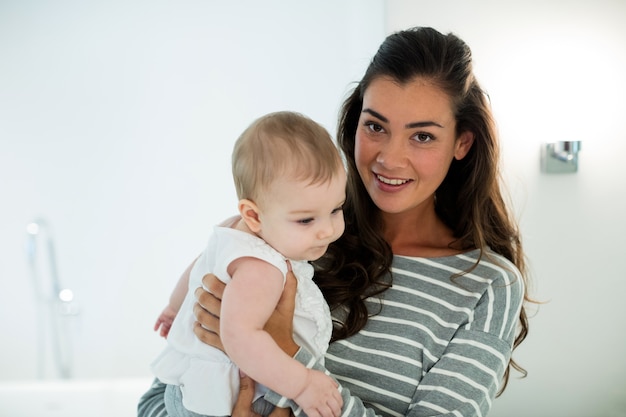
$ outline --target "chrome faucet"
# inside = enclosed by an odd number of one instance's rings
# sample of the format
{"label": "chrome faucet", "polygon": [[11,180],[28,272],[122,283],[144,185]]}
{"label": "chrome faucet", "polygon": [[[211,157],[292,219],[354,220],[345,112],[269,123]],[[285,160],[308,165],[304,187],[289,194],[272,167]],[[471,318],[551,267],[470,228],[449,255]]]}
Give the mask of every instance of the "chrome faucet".
{"label": "chrome faucet", "polygon": [[[37,330],[38,340],[37,348],[38,354],[38,378],[44,378],[48,372],[46,366],[47,358],[51,358],[56,369],[56,376],[63,378],[71,378],[72,346],[71,339],[72,333],[65,318],[79,314],[79,309],[72,290],[62,286],[58,275],[54,242],[50,226],[44,219],[38,218],[26,226],[27,237],[26,246],[26,256],[30,268],[32,281],[38,313],[38,326]],[[41,254],[48,254],[45,258]]]}

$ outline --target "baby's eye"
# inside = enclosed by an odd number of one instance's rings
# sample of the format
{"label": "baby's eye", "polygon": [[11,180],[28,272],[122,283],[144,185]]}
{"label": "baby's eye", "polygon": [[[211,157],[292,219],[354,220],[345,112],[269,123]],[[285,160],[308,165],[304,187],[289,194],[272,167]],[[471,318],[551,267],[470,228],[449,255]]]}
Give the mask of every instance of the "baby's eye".
{"label": "baby's eye", "polygon": [[342,207],[338,207],[333,210],[332,213],[333,214],[341,213],[343,211],[343,207],[341,206]]}
{"label": "baby's eye", "polygon": [[297,223],[305,225],[310,224],[315,219],[311,218],[304,218],[306,219],[301,219],[297,221]]}

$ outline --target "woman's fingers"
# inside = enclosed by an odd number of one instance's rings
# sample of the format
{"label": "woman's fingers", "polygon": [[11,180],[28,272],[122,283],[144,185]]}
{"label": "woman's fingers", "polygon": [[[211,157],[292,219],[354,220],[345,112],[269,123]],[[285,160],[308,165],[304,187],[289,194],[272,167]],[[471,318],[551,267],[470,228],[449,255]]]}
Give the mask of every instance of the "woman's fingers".
{"label": "woman's fingers", "polygon": [[197,322],[201,324],[205,329],[211,332],[215,333],[219,335],[220,325],[219,317],[213,314],[209,311],[203,306],[199,303],[195,303],[193,307],[193,313],[195,317]]}
{"label": "woman's fingers", "polygon": [[202,342],[206,344],[214,347],[224,352],[224,348],[219,335],[213,332],[208,330],[202,326],[199,322],[195,322],[194,325],[193,331],[197,338]]}
{"label": "woman's fingers", "polygon": [[212,273],[207,273],[209,274],[204,275],[202,279],[202,283],[205,289],[207,290],[217,298],[221,300],[226,284],[221,281]]}
{"label": "woman's fingers", "polygon": [[249,377],[240,372],[240,386],[238,396],[232,412],[232,417],[260,417],[260,415],[252,411],[252,404],[255,393],[255,382]]}
{"label": "woman's fingers", "polygon": [[[194,293],[197,301],[196,305],[206,313],[219,318],[220,316],[221,300],[208,291],[202,287],[198,287]],[[194,307],[194,313],[199,322],[204,323],[199,315],[202,312]]]}
{"label": "woman's fingers", "polygon": [[293,317],[295,309],[295,302],[297,287],[297,279],[290,267],[286,275],[286,279],[284,288],[281,296],[277,305],[277,309],[282,314]]}
{"label": "woman's fingers", "polygon": [[293,321],[295,306],[295,298],[297,287],[297,281],[291,270],[287,274],[284,289],[275,310],[270,317],[264,326],[264,330],[268,332],[283,351],[292,357],[300,347],[293,341]]}

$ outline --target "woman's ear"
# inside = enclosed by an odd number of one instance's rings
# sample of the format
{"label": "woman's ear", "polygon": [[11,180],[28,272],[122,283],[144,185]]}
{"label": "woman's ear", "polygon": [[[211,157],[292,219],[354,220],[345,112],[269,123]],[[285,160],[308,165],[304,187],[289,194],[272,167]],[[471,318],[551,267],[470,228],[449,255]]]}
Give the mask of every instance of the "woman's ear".
{"label": "woman's ear", "polygon": [[469,131],[464,131],[457,139],[455,145],[455,149],[454,158],[458,160],[462,159],[466,156],[474,142],[474,134]]}
{"label": "woman's ear", "polygon": [[243,199],[239,201],[238,208],[241,216],[247,226],[251,231],[255,233],[259,233],[261,229],[260,212],[259,207],[252,201],[247,199]]}

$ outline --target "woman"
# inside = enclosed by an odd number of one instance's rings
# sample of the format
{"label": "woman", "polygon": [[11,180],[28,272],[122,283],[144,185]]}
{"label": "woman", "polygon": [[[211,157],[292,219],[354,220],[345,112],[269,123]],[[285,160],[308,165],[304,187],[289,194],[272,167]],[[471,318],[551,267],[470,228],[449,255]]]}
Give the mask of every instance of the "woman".
{"label": "woman", "polygon": [[[486,416],[494,397],[506,387],[511,367],[524,372],[511,358],[511,352],[526,338],[528,324],[523,304],[527,297],[524,258],[518,230],[501,195],[498,170],[499,152],[498,140],[487,98],[473,75],[470,48],[454,34],[444,35],[430,28],[415,28],[390,35],[380,47],[359,84],[343,106],[337,139],[347,161],[348,176],[347,199],[344,208],[346,227],[344,234],[316,264],[315,279],[331,308],[335,322],[334,336],[323,365],[311,362],[311,355],[282,333],[271,333],[284,349],[302,363],[320,370],[325,368],[340,382],[344,404],[343,415],[369,415],[420,416],[427,415]],[[196,326],[196,334],[205,342],[220,345],[206,330],[218,332],[212,315],[196,314],[203,327]],[[219,304],[207,292],[198,291],[200,303],[214,315],[219,315]],[[153,394],[147,393],[142,404],[158,404],[158,385]],[[218,297],[220,290],[211,276],[204,281]],[[289,318],[273,328],[288,327]]]}

